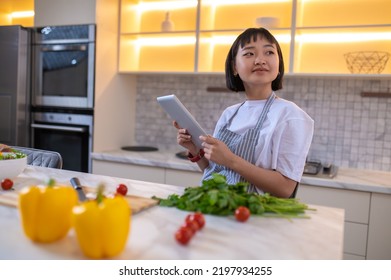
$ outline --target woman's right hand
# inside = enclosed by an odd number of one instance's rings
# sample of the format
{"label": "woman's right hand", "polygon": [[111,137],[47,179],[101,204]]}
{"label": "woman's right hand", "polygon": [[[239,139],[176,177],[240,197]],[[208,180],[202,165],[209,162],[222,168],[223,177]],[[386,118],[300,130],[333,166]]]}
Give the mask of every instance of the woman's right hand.
{"label": "woman's right hand", "polygon": [[191,136],[187,131],[186,129],[180,127],[178,123],[176,121],[172,121],[174,126],[177,130],[177,143],[186,149],[191,153],[194,154],[198,154],[198,152],[197,148],[193,142]]}

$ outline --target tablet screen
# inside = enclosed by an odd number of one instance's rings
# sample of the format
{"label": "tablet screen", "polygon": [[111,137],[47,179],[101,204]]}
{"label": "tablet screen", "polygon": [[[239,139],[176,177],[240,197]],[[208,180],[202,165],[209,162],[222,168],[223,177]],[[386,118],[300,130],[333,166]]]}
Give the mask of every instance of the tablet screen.
{"label": "tablet screen", "polygon": [[202,143],[198,136],[203,135],[207,135],[206,133],[187,109],[180,101],[175,95],[167,95],[165,96],[157,97],[157,101],[170,117],[178,123],[182,128],[186,128],[188,132],[192,137],[194,143],[200,150],[202,147]]}

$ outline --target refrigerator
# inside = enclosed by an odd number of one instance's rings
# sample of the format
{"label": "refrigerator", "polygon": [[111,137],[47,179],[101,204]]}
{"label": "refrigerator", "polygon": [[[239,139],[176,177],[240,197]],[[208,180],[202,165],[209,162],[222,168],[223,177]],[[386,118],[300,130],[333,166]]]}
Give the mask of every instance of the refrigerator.
{"label": "refrigerator", "polygon": [[29,146],[30,103],[30,31],[18,25],[0,26],[0,143],[10,145],[25,146]]}

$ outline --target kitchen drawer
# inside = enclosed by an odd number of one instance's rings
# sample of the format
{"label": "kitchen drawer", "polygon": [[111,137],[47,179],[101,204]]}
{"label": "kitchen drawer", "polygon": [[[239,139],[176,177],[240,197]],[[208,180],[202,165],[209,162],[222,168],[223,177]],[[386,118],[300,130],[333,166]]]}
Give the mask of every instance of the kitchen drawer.
{"label": "kitchen drawer", "polygon": [[365,259],[366,253],[367,237],[368,229],[368,225],[356,223],[349,222],[345,222],[344,225],[344,253],[349,254],[357,255],[359,257],[364,257]]}
{"label": "kitchen drawer", "polygon": [[202,173],[200,172],[184,171],[180,170],[166,169],[166,178],[165,183],[171,185],[181,186],[185,187],[194,186],[199,186],[201,181]]}
{"label": "kitchen drawer", "polygon": [[353,222],[357,223],[368,224],[369,218],[369,214],[370,200],[371,196],[369,192],[364,192],[340,189],[308,185],[300,184],[298,189],[297,196],[302,202],[310,204],[315,204],[345,209],[345,221]]}
{"label": "kitchen drawer", "polygon": [[150,182],[161,183],[165,183],[165,171],[163,168],[147,166],[143,166],[135,165],[127,163],[121,163],[105,161],[93,160],[93,173],[95,174],[131,179],[136,180],[140,180]]}
{"label": "kitchen drawer", "polygon": [[391,194],[385,194],[373,193],[372,195],[370,216],[370,220],[368,238],[368,248],[367,259],[384,260],[391,260],[391,221],[390,217],[391,211]]}

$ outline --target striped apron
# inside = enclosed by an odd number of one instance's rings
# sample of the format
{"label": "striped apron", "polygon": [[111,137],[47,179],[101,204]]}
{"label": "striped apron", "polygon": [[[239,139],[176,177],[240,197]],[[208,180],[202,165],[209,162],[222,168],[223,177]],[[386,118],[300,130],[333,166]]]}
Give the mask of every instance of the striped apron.
{"label": "striped apron", "polygon": [[[255,148],[259,138],[259,134],[271,106],[276,97],[274,92],[272,92],[268,99],[254,128],[249,129],[242,135],[232,132],[228,128],[239,109],[244,103],[241,104],[233,115],[228,121],[217,133],[216,138],[225,143],[232,152],[250,163],[255,164],[255,157],[254,159]],[[235,184],[238,182],[248,182],[239,174],[228,168],[210,161],[209,166],[205,169],[202,180],[206,180],[211,178],[213,173],[218,173],[225,176],[228,184]],[[247,190],[249,192],[254,192],[258,193],[257,189],[254,185],[250,184]]]}

